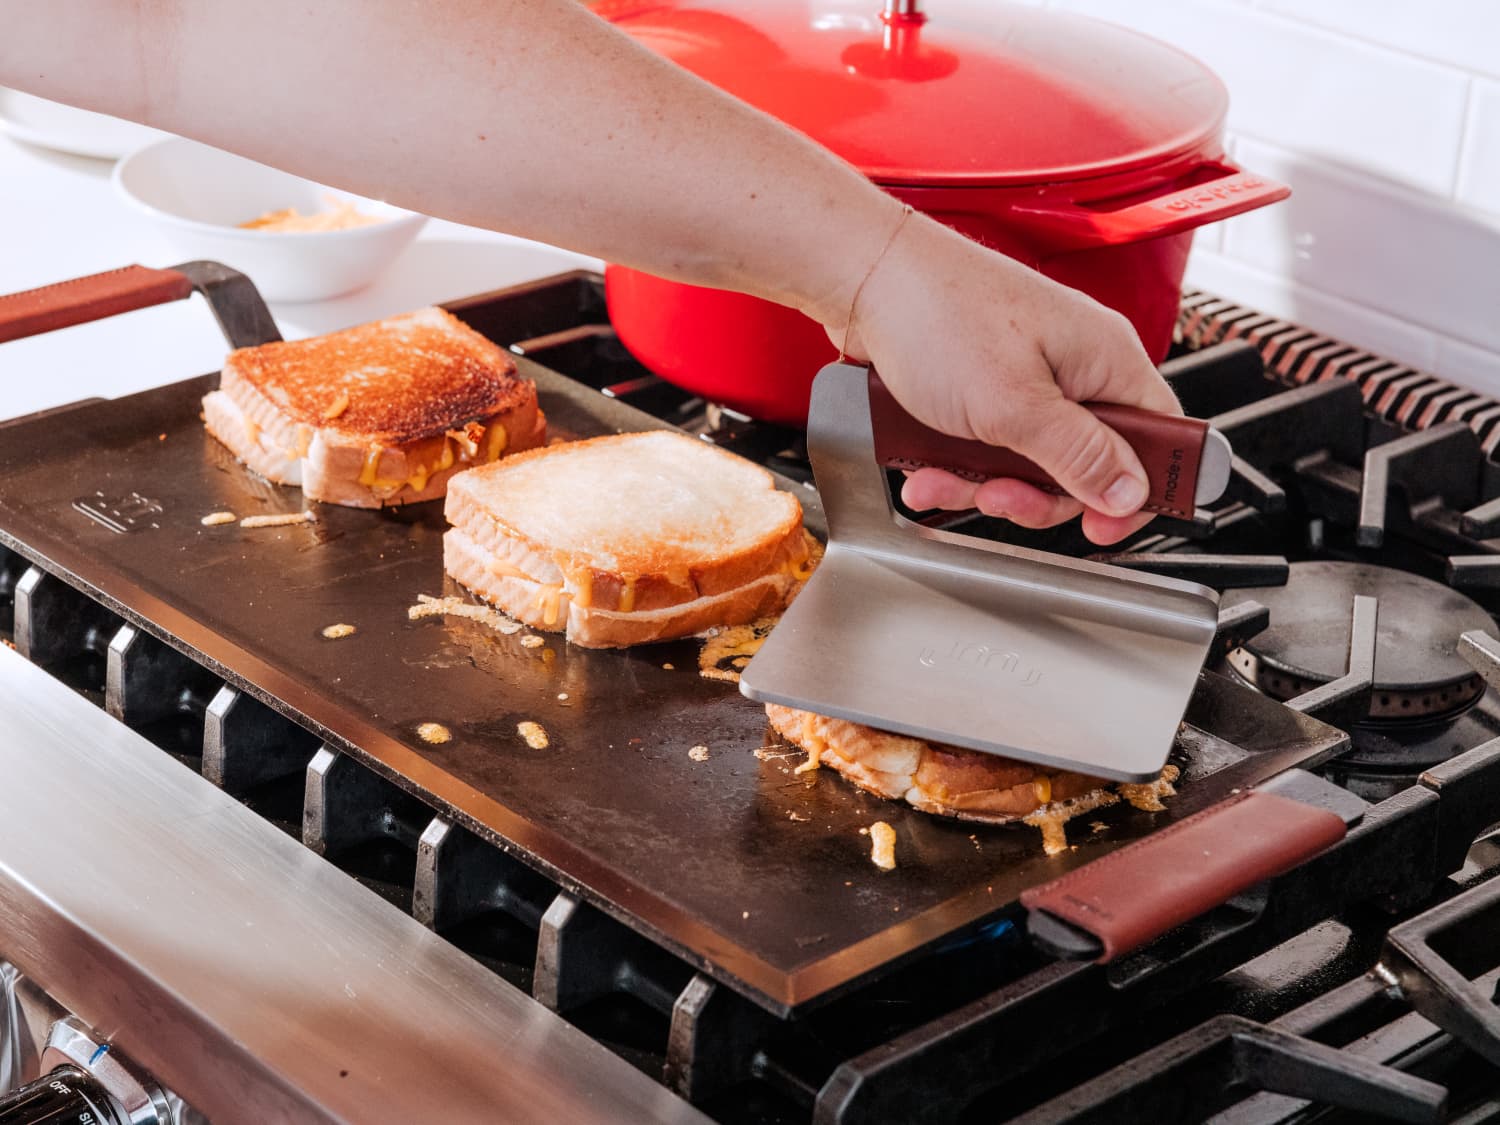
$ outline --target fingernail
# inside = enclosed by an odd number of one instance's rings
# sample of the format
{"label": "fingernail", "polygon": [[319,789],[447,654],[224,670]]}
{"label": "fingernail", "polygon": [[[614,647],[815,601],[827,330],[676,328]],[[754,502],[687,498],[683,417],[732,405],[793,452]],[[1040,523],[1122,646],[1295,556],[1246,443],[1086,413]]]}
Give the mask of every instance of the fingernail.
{"label": "fingernail", "polygon": [[1104,492],[1102,498],[1107,510],[1113,515],[1127,515],[1139,509],[1147,499],[1148,489],[1144,481],[1130,474],[1126,473],[1119,475]]}

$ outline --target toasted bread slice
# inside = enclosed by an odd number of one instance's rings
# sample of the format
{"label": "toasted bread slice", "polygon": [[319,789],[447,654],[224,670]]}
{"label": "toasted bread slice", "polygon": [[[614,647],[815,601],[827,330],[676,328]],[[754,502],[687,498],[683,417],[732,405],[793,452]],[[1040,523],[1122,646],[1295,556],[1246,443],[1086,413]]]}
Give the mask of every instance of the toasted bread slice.
{"label": "toasted bread slice", "polygon": [[461,476],[450,488],[445,512],[453,526],[445,540],[445,567],[455,578],[508,613],[537,627],[564,630],[575,644],[616,647],[688,635],[715,625],[743,623],[780,610],[808,564],[809,547],[797,498],[776,489],[770,473],[734,455],[679,433],[657,431],[610,436],[535,450]]}
{"label": "toasted bread slice", "polygon": [[300,485],[308,499],[361,507],[408,503],[443,497],[449,480],[463,469],[545,443],[546,434],[533,383],[517,375],[513,360],[499,347],[435,306],[308,340],[274,343],[236,350],[225,361],[220,388],[204,398],[206,428],[254,470],[276,482]]}
{"label": "toasted bread slice", "polygon": [[1047,806],[1063,806],[1093,792],[1108,789],[1109,782],[1072,772],[1058,771],[997,756],[923,741],[770,703],[765,707],[772,729],[860,787],[888,799],[906,801],[925,812],[996,824],[1021,819]]}

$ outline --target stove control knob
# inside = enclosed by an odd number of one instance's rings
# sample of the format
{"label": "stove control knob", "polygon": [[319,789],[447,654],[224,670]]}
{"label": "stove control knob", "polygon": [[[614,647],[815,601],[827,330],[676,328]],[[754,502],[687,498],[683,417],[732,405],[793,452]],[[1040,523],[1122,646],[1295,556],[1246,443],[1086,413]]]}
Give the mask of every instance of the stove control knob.
{"label": "stove control knob", "polygon": [[173,1125],[173,1116],[165,1093],[109,1048],[72,1020],[63,1020],[54,1025],[41,1060],[42,1077],[0,1100],[0,1125]]}
{"label": "stove control knob", "polygon": [[125,1119],[106,1090],[88,1073],[73,1065],[58,1068],[0,1100],[0,1125],[125,1125]]}

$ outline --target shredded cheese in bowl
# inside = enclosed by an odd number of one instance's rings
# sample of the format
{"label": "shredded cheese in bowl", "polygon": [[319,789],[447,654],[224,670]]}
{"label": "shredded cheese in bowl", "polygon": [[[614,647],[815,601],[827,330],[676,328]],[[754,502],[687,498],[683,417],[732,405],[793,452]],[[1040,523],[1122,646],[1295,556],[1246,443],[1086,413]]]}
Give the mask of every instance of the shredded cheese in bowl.
{"label": "shredded cheese in bowl", "polygon": [[299,233],[343,230],[384,222],[384,217],[361,213],[352,201],[329,196],[330,209],[303,215],[295,206],[271,211],[238,224],[238,228],[283,233]]}

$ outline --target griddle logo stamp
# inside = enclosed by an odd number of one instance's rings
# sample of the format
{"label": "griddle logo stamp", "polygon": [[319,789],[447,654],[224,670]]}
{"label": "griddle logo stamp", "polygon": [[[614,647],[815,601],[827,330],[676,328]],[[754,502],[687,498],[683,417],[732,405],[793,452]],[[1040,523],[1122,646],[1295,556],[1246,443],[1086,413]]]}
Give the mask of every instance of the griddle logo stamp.
{"label": "griddle logo stamp", "polygon": [[918,656],[918,663],[928,669],[957,664],[993,670],[1003,675],[1015,677],[1020,687],[1032,687],[1040,682],[1042,674],[1037,668],[1023,668],[1018,653],[981,644],[955,642],[945,653],[930,647],[923,647]]}
{"label": "griddle logo stamp", "polygon": [[1166,477],[1164,497],[1165,504],[1171,505],[1175,503],[1176,495],[1179,487],[1184,458],[1184,450],[1180,448],[1173,448],[1170,461],[1166,469]]}

